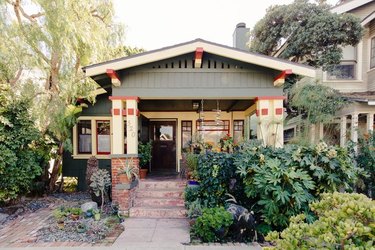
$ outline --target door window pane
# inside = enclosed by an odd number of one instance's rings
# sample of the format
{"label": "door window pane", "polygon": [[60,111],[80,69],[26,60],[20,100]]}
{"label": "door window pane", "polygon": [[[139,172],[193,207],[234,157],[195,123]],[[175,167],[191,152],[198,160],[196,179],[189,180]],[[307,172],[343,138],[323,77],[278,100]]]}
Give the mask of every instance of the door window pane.
{"label": "door window pane", "polygon": [[159,140],[162,141],[172,141],[173,139],[173,126],[169,125],[161,125],[158,129],[160,130],[158,132],[159,136]]}
{"label": "door window pane", "polygon": [[109,154],[110,152],[110,121],[97,121],[97,154]]}
{"label": "door window pane", "polygon": [[89,120],[80,120],[82,121],[78,121],[77,128],[78,126],[78,153],[81,154],[91,154],[92,152],[92,142],[91,133],[92,135],[91,128],[91,121]]}

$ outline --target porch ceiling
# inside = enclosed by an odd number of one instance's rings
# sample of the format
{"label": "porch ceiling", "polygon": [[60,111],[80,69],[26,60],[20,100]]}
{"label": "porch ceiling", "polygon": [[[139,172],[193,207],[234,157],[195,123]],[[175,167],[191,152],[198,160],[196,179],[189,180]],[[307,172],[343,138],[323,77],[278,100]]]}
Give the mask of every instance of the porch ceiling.
{"label": "porch ceiling", "polygon": [[[190,111],[197,111],[197,109],[193,109],[193,102],[201,103],[201,100],[140,100],[139,107],[140,111],[147,111],[149,112],[154,111],[158,112],[163,111],[181,111],[185,112]],[[248,99],[250,100],[239,100],[231,99],[233,100],[226,99],[224,100],[219,100],[219,110],[224,111],[230,112],[231,111],[243,111],[245,110],[254,104],[254,100]],[[217,109],[217,100],[204,100],[204,111],[211,111]],[[198,108],[201,110],[201,107]]]}

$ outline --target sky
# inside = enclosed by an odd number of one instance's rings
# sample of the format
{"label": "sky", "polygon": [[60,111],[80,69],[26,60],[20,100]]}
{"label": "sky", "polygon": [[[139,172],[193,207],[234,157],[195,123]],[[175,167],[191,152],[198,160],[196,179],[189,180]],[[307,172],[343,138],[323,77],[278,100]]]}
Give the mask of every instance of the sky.
{"label": "sky", "polygon": [[[193,40],[197,38],[201,38],[213,42],[225,45],[232,46],[232,35],[236,25],[241,22],[245,22],[248,28],[252,28],[265,14],[268,7],[272,5],[281,4],[289,4],[294,0],[182,0],[114,0],[114,4],[116,13],[116,21],[123,23],[125,26],[125,41],[126,45],[151,50]],[[328,0],[329,3],[333,5],[339,0]]]}

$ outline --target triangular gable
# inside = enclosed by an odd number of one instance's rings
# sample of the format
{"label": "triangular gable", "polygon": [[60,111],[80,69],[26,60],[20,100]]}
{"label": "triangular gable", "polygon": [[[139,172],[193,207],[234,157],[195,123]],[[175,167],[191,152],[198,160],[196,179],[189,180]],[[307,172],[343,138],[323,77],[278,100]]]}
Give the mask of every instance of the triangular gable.
{"label": "triangular gable", "polygon": [[331,8],[331,12],[339,14],[347,12],[362,6],[373,1],[374,0],[354,0],[350,1],[347,1],[335,6]]}
{"label": "triangular gable", "polygon": [[126,69],[154,62],[159,61],[197,51],[197,48],[203,48],[203,53],[206,52],[220,56],[272,69],[283,71],[289,69],[291,69],[294,74],[311,77],[315,77],[316,73],[315,68],[281,59],[245,51],[222,45],[210,42],[201,39],[197,39],[192,41],[168,47],[139,54],[133,56],[125,57],[101,63],[88,66],[83,68],[87,76],[94,76],[106,73],[108,69],[115,71]]}

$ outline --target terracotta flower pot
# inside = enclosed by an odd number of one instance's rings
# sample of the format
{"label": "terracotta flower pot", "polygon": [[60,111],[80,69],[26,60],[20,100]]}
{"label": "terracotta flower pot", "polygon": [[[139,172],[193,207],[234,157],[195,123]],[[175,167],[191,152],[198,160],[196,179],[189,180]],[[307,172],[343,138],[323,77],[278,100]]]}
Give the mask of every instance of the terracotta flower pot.
{"label": "terracotta flower pot", "polygon": [[132,181],[131,180],[130,181],[126,174],[120,174],[119,176],[119,180],[121,184],[128,184]]}
{"label": "terracotta flower pot", "polygon": [[140,169],[139,175],[140,177],[140,179],[145,179],[148,171],[148,169]]}

